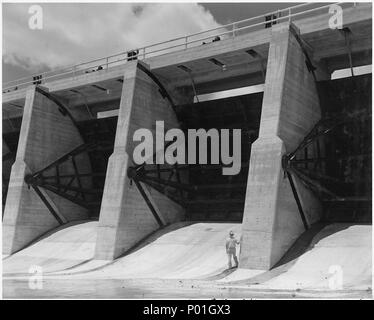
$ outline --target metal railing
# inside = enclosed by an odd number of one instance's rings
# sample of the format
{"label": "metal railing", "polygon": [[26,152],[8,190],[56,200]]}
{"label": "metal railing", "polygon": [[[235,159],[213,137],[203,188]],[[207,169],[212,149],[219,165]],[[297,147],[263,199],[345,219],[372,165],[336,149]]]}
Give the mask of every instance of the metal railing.
{"label": "metal railing", "polygon": [[[122,65],[128,61],[137,59],[142,60],[172,52],[179,51],[221,40],[232,38],[251,32],[258,31],[280,22],[289,21],[289,22],[310,17],[319,14],[328,13],[331,3],[304,3],[290,7],[270,12],[254,17],[238,21],[211,29],[161,42],[147,46],[96,59],[71,66],[45,72],[32,76],[26,77],[8,82],[3,84],[3,93],[5,93],[20,89],[36,83],[45,83],[49,81],[62,79],[99,71],[107,71],[112,67]],[[344,7],[351,7],[357,5],[354,3],[343,3],[334,3]]]}

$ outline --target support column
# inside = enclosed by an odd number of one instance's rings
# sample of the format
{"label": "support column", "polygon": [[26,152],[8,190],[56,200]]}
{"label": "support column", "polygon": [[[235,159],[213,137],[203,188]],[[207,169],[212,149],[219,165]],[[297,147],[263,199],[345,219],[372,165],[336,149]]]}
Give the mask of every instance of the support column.
{"label": "support column", "polygon": [[[39,92],[34,86],[29,88],[26,94],[23,117],[15,162],[12,167],[3,221],[3,254],[11,254],[23,248],[43,234],[60,225],[33,189],[28,187],[24,180],[25,176],[33,173],[43,168],[66,153],[83,143],[78,131],[71,120],[56,103]],[[64,218],[63,221],[81,220],[87,218],[87,210],[80,207],[48,191],[42,190],[44,194]],[[77,161],[77,166],[81,169],[83,168],[90,172],[87,155],[82,155]],[[66,166],[61,169],[61,174],[70,174],[74,172],[72,167]]]}
{"label": "support column", "polygon": [[[133,150],[136,145],[133,141],[133,133],[140,128],[145,128],[151,130],[155,140],[155,124],[157,120],[163,120],[165,124],[165,131],[171,128],[178,128],[179,126],[176,116],[169,102],[161,96],[158,86],[142,71],[137,66],[139,61],[127,62],[124,77],[115,142],[114,151],[109,159],[100,214],[95,257],[98,259],[111,260],[121,255],[151,233],[159,228],[159,225],[136,186],[127,176],[127,168],[134,165],[132,158]],[[182,220],[184,216],[184,209],[161,193],[140,182],[158,214],[162,222],[166,224]],[[143,63],[143,67],[149,67]]]}
{"label": "support column", "polygon": [[13,164],[14,160],[14,156],[10,150],[3,138],[2,143],[2,192],[3,200],[2,211],[2,218],[4,214],[6,196],[7,196],[8,185],[10,176],[11,168]]}
{"label": "support column", "polygon": [[[267,270],[274,266],[297,238],[305,229],[294,197],[289,182],[282,169],[282,156],[286,153],[293,151],[320,118],[319,101],[315,82],[305,63],[305,57],[296,39],[289,29],[293,27],[298,34],[299,32],[294,25],[287,23],[272,26],[272,34],[269,51],[261,118],[259,137],[252,145],[242,230],[242,241],[240,257],[240,267],[252,269],[260,269]],[[294,176],[296,186],[308,225],[318,221],[321,211],[321,207],[319,202],[311,192],[307,189]]]}

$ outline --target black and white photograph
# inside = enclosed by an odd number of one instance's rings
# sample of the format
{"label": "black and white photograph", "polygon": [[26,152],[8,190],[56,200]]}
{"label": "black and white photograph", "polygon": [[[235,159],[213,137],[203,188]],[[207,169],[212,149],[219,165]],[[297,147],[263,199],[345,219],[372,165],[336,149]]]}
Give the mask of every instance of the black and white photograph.
{"label": "black and white photograph", "polygon": [[14,1],[1,2],[2,52],[2,153],[1,298],[5,300],[133,300],[144,305],[135,312],[147,318],[193,318],[218,315],[229,317],[238,311],[237,304],[249,306],[252,300],[372,300],[372,2],[211,2],[41,1]]}

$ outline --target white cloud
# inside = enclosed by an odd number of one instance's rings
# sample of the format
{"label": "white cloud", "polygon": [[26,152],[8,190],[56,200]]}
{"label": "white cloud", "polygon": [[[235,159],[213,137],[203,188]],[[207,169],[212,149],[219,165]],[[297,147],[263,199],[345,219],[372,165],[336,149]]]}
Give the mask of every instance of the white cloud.
{"label": "white cloud", "polygon": [[110,4],[42,4],[44,21],[42,30],[31,30],[28,26],[28,20],[30,16],[28,12],[29,4],[3,4],[3,58],[5,63],[21,66],[31,71],[65,66],[143,46],[219,26],[211,14],[200,5],[192,3],[175,4],[171,3],[127,4],[114,3]]}

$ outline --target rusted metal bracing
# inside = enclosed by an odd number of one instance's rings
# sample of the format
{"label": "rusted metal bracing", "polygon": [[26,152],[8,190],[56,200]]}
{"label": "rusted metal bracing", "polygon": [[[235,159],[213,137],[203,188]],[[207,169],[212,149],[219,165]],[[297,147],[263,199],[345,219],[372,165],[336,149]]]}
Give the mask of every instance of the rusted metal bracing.
{"label": "rusted metal bracing", "polygon": [[222,198],[216,199],[205,199],[201,202],[190,199],[192,195],[207,192],[231,192],[237,190],[245,189],[246,182],[232,183],[221,184],[223,183],[198,185],[199,184],[187,183],[182,181],[181,175],[187,171],[216,170],[222,168],[223,165],[198,165],[194,166],[188,165],[164,165],[161,167],[158,165],[151,165],[145,164],[138,166],[132,166],[128,168],[128,176],[136,185],[150,210],[155,217],[157,221],[160,221],[158,214],[144,190],[141,183],[143,183],[163,194],[171,200],[186,208],[192,205],[226,205],[242,203],[244,200]]}
{"label": "rusted metal bracing", "polygon": [[[79,172],[78,166],[76,164],[76,157],[77,157],[84,153],[88,153],[93,150],[97,150],[101,148],[110,148],[110,144],[101,143],[100,145],[97,143],[84,143],[51,163],[42,169],[25,177],[25,182],[34,189],[50,211],[55,217],[54,210],[50,209],[52,205],[48,204],[48,200],[40,196],[40,192],[37,192],[40,187],[52,192],[78,205],[91,210],[98,206],[101,203],[92,199],[92,195],[101,195],[103,191],[102,189],[90,188],[85,188],[82,183],[82,179],[89,177],[100,176],[105,176],[105,172],[95,173],[92,172],[86,173]],[[73,169],[73,173],[69,174],[60,174],[60,168],[66,165],[68,162]]]}
{"label": "rusted metal bracing", "polygon": [[[370,154],[352,152],[348,150],[341,150],[337,147],[331,148],[331,147],[340,131],[349,135],[349,128],[359,125],[360,122],[369,120],[371,115],[365,110],[348,114],[331,116],[320,120],[306,136],[295,150],[283,156],[282,164],[285,174],[288,178],[302,219],[307,228],[305,216],[294,181],[295,176],[318,197],[321,201],[352,201],[355,197],[358,199],[363,197],[354,193],[354,185],[360,184],[360,177],[349,175],[349,162],[370,157]],[[351,148],[347,145],[346,149]]]}
{"label": "rusted metal bracing", "polygon": [[297,192],[296,186],[295,186],[293,178],[290,172],[286,172],[288,179],[290,183],[291,189],[293,193],[300,215],[301,218],[305,229],[306,231],[309,227],[308,222],[307,222],[305,214],[303,210],[301,202]]}
{"label": "rusted metal bracing", "polygon": [[[166,196],[173,201],[183,206],[183,199],[174,196],[167,192],[166,191],[166,186],[175,188],[179,189],[184,185],[179,182],[175,182],[171,180],[176,170],[178,170],[178,166],[170,166],[161,169],[159,165],[151,165],[144,163],[139,165],[129,166],[127,172],[127,176],[131,179],[130,183],[134,182],[137,188],[145,201],[147,205],[160,227],[164,226],[163,222],[144,189],[141,182],[153,188]],[[161,178],[162,173],[166,173],[165,172],[170,174],[167,180]],[[165,144],[164,151],[170,144],[174,141],[171,141]],[[158,152],[156,151],[152,157],[154,161]],[[151,176],[155,174],[156,172],[157,176]],[[151,167],[149,171],[147,169]]]}

